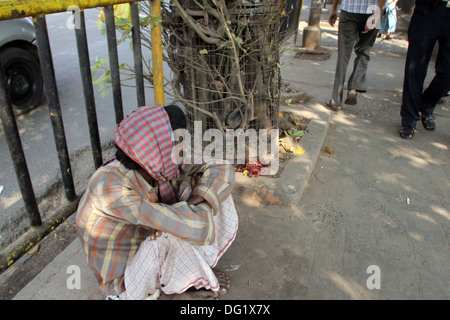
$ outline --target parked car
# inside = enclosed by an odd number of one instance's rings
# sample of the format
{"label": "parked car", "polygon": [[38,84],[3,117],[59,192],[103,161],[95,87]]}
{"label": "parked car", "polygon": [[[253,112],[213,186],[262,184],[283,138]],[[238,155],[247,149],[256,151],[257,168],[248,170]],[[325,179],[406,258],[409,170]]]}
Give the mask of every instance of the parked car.
{"label": "parked car", "polygon": [[0,60],[6,80],[7,88],[9,92],[13,106],[14,112],[17,115],[25,113],[38,106],[41,101],[43,90],[43,82],[37,48],[35,44],[36,38],[33,22],[31,18],[22,18],[18,19],[0,21]]}

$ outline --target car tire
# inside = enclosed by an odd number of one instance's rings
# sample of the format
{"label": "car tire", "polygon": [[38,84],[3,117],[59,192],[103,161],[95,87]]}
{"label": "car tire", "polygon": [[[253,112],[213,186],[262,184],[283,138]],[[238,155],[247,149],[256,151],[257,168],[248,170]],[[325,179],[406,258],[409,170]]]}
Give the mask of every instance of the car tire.
{"label": "car tire", "polygon": [[6,80],[7,88],[9,92],[14,112],[16,116],[27,112],[38,106],[41,101],[43,90],[43,83],[39,59],[38,59],[37,55],[26,49],[15,47],[6,47],[1,49],[0,50],[0,59],[4,72]]}

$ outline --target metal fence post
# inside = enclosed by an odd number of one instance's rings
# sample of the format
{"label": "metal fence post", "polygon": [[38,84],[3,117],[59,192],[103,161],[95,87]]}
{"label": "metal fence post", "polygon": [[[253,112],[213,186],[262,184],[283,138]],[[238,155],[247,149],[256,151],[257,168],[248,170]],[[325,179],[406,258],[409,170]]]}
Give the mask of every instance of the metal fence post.
{"label": "metal fence post", "polygon": [[73,200],[76,196],[69,156],[64,129],[64,128],[56,82],[52,56],[49,41],[45,16],[38,16],[33,19],[35,24],[37,42],[43,78],[50,115],[59,162],[65,190],[65,193],[68,200]]}
{"label": "metal fence post", "polygon": [[96,110],[94,93],[93,88],[87,39],[86,34],[84,10],[81,10],[80,15],[79,28],[75,28],[76,41],[77,45],[80,69],[84,95],[89,130],[92,149],[95,168],[99,168],[103,164],[102,155],[102,149],[99,134]]}
{"label": "metal fence post", "polygon": [[133,50],[135,70],[136,87],[138,107],[145,106],[145,101],[144,79],[143,72],[142,54],[141,45],[140,30],[139,15],[139,7],[138,3],[130,3],[130,11],[132,30],[132,36]]}
{"label": "metal fence post", "polygon": [[27,165],[17,125],[12,107],[11,100],[7,91],[5,76],[3,72],[3,68],[0,61],[0,117],[4,130],[11,157],[13,162],[17,178],[28,215],[31,226],[38,226],[42,223],[32,184]]}
{"label": "metal fence post", "polygon": [[110,72],[112,85],[114,106],[116,119],[117,124],[121,122],[124,118],[123,111],[123,106],[121,89],[119,64],[117,48],[117,43],[115,25],[115,21],[113,5],[105,6],[104,8],[106,29],[107,41],[109,56]]}

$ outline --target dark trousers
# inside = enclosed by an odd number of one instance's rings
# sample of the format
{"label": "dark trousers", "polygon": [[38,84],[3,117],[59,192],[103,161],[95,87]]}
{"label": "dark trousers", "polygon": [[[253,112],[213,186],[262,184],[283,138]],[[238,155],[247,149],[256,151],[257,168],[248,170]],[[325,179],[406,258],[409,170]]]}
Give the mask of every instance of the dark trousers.
{"label": "dark trousers", "polygon": [[[415,126],[416,122],[420,120],[420,112],[424,115],[432,115],[434,111],[436,104],[450,89],[450,8],[445,8],[445,1],[437,7],[430,10],[428,14],[414,12],[409,25],[408,34],[409,43],[405,67],[404,83],[403,88],[403,99],[401,108],[402,126]],[[437,41],[439,45],[439,49],[435,67],[436,75],[426,90],[423,91],[424,83],[431,55]]]}
{"label": "dark trousers", "polygon": [[370,17],[370,14],[364,14],[350,13],[341,9],[338,28],[338,55],[337,59],[335,77],[333,89],[331,97],[337,105],[341,105],[343,97],[343,93],[346,77],[346,72],[353,49],[356,55],[354,62],[353,69],[348,82],[347,90],[354,89],[359,92],[366,92],[366,73],[370,57],[370,51],[375,42],[378,30],[374,29],[366,33],[362,33],[365,29],[368,17]]}

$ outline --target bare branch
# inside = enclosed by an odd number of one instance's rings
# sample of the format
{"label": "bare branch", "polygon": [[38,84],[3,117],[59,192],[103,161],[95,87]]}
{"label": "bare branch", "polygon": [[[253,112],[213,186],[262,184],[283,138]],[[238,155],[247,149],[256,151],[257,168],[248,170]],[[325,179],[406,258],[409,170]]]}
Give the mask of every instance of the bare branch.
{"label": "bare branch", "polygon": [[174,3],[180,13],[181,16],[186,23],[200,36],[202,40],[209,44],[219,45],[218,46],[222,45],[222,42],[218,36],[216,34],[216,38],[212,38],[206,35],[199,27],[189,14],[183,9],[178,0],[173,0]]}

